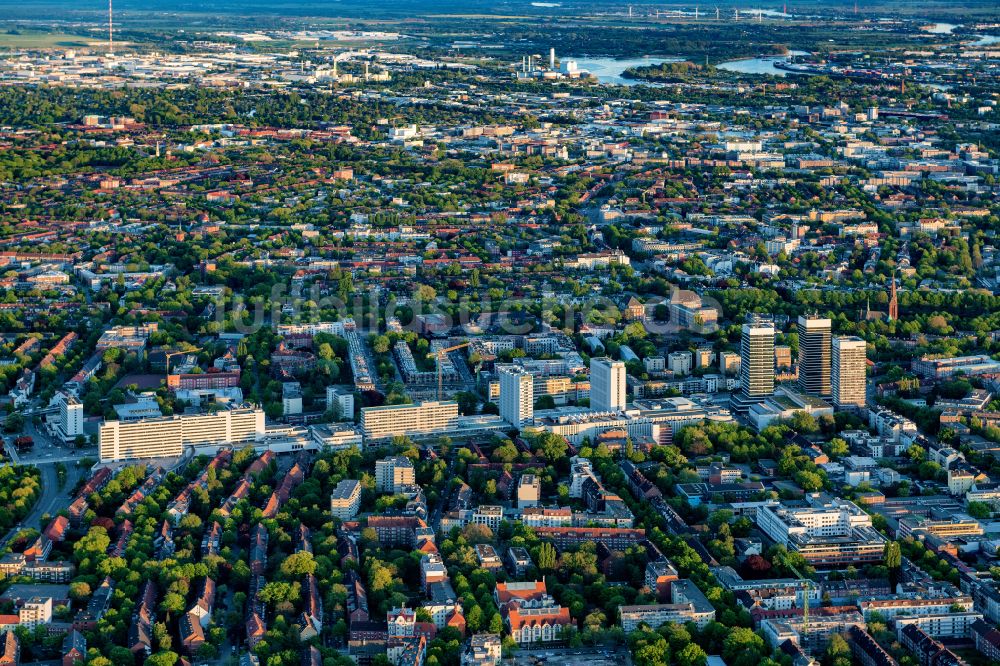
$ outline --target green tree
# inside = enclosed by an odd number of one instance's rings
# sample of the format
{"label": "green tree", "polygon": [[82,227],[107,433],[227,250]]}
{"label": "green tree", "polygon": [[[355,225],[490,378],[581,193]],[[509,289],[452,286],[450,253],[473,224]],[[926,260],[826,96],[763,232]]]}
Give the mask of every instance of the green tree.
{"label": "green tree", "polygon": [[556,568],[557,556],[555,548],[551,543],[545,542],[539,548],[537,559],[538,568],[543,571],[551,571]]}
{"label": "green tree", "polygon": [[971,501],[967,503],[967,513],[973,517],[982,520],[988,519],[992,514],[991,506],[987,502]]}

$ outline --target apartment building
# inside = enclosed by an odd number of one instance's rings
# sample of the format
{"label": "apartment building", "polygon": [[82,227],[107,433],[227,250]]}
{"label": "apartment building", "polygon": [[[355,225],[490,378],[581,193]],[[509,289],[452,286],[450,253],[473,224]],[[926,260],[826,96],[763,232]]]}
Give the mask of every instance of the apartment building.
{"label": "apartment building", "polygon": [[376,491],[387,493],[398,493],[406,486],[415,484],[415,471],[412,461],[403,456],[387,457],[376,462],[375,469]]}
{"label": "apartment building", "polygon": [[99,453],[101,461],[106,463],[147,458],[177,457],[183,454],[185,447],[220,445],[256,441],[262,438],[265,430],[265,413],[257,408],[240,408],[208,414],[182,415],[138,420],[129,422],[117,421],[104,421],[99,430]]}
{"label": "apartment building", "polygon": [[344,521],[353,519],[356,515],[360,506],[362,489],[360,481],[356,480],[342,480],[337,485],[332,492],[331,499],[331,513],[334,518]]}
{"label": "apartment building", "polygon": [[422,435],[446,430],[455,426],[458,419],[458,403],[453,401],[424,401],[426,402],[402,405],[391,405],[363,408],[361,412],[361,427],[367,441],[386,439],[397,436]]}

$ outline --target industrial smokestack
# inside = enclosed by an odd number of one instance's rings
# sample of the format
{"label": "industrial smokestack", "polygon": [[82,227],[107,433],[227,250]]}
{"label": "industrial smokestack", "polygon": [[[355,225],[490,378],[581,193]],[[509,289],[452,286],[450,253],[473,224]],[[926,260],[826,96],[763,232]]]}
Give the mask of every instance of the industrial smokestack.
{"label": "industrial smokestack", "polygon": [[549,62],[550,70],[555,70],[555,49],[550,47]]}

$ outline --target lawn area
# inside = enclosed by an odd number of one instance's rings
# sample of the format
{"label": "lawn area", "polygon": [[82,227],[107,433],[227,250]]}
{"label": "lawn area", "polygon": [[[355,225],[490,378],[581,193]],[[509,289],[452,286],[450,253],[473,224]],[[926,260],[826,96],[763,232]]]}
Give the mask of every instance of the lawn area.
{"label": "lawn area", "polygon": [[14,32],[0,32],[0,49],[7,48],[13,49],[20,48],[77,48],[90,46],[96,42],[93,37],[56,32],[39,32],[18,30]]}

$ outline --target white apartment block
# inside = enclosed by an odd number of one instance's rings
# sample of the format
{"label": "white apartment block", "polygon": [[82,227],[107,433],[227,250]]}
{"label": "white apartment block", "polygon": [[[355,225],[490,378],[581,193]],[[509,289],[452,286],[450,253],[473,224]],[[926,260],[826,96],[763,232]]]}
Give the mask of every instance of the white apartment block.
{"label": "white apartment block", "polygon": [[39,625],[52,623],[53,601],[51,597],[33,597],[27,600],[18,612],[19,625],[24,627],[30,630]]}
{"label": "white apartment block", "polygon": [[361,484],[358,480],[341,480],[334,489],[331,496],[331,511],[332,517],[345,521],[353,519],[356,515],[360,506],[362,489]]}
{"label": "white apartment block", "polygon": [[419,435],[443,431],[454,427],[458,418],[458,403],[453,401],[426,401],[421,403],[362,408],[361,413],[361,427],[367,440],[387,439],[396,436]]}
{"label": "white apartment block", "polygon": [[541,490],[541,481],[535,474],[523,474],[519,480],[517,488],[517,504],[518,508],[534,507],[539,506]]}
{"label": "white apartment block", "polygon": [[58,420],[55,425],[56,434],[64,441],[70,441],[83,434],[83,422],[84,414],[83,405],[76,397],[60,391],[56,393],[53,402],[58,405]]}
{"label": "white apartment block", "polygon": [[609,358],[593,358],[590,363],[591,385],[591,408],[596,411],[607,412],[622,411],[626,406],[626,368],[624,363],[620,361],[614,361]]}
{"label": "white apartment block", "polygon": [[355,405],[355,401],[353,392],[346,388],[334,386],[329,386],[326,390],[327,409],[332,410],[336,409],[339,413],[339,420],[352,420],[354,416]]}
{"label": "white apartment block", "polygon": [[391,493],[397,493],[405,486],[415,484],[415,471],[412,461],[405,457],[397,456],[376,461],[375,468],[376,490],[380,492]]}
{"label": "white apartment block", "polygon": [[533,419],[534,399],[534,379],[530,373],[515,369],[510,369],[499,372],[500,388],[500,402],[499,409],[501,417],[513,426],[518,428],[531,424]]}
{"label": "white apartment block", "polygon": [[867,343],[861,338],[854,336],[834,337],[832,345],[831,392],[834,405],[838,407],[856,407],[863,408],[866,403],[866,355]]}
{"label": "white apartment block", "polygon": [[689,351],[677,351],[669,354],[667,361],[667,369],[677,375],[686,375],[691,373],[693,361],[693,354]]}
{"label": "white apartment block", "polygon": [[99,454],[102,463],[150,458],[180,457],[187,446],[206,446],[257,441],[263,437],[265,430],[265,413],[257,407],[219,411],[211,414],[183,415],[136,420],[131,422],[115,421],[105,421],[99,431]]}

